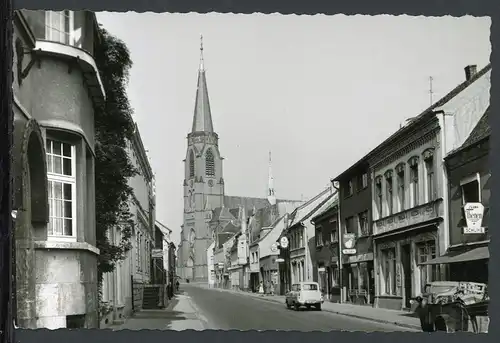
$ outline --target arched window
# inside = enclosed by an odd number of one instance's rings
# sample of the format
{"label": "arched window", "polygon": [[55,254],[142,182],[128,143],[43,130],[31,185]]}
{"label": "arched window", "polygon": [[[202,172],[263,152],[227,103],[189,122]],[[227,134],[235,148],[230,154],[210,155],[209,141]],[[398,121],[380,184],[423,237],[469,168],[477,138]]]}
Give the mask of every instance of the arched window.
{"label": "arched window", "polygon": [[193,178],[195,175],[195,165],[194,154],[192,150],[190,151],[189,162],[189,174],[190,178]]}
{"label": "arched window", "polygon": [[206,173],[207,176],[213,176],[215,175],[214,156],[211,149],[208,149],[206,153],[205,159]]}

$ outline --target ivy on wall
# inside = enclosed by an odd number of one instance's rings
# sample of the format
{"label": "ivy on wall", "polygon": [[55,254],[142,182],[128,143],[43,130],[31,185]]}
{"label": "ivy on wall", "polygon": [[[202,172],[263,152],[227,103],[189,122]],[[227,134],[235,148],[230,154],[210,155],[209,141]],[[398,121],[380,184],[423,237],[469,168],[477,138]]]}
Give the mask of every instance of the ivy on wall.
{"label": "ivy on wall", "polygon": [[[129,73],[132,63],[128,49],[124,42],[110,34],[103,28],[99,27],[101,40],[95,47],[94,56],[106,94],[106,101],[95,110],[95,200],[96,222],[96,245],[100,252],[98,260],[98,276],[100,285],[104,273],[113,271],[117,262],[124,259],[126,253],[131,247],[132,228],[134,224],[128,203],[133,191],[128,184],[128,179],[139,173],[131,161],[127,152],[127,145],[132,139],[134,131],[134,124],[131,116],[133,112],[128,99],[126,91]],[[121,240],[113,243],[109,238],[108,233],[113,227],[121,227]]]}

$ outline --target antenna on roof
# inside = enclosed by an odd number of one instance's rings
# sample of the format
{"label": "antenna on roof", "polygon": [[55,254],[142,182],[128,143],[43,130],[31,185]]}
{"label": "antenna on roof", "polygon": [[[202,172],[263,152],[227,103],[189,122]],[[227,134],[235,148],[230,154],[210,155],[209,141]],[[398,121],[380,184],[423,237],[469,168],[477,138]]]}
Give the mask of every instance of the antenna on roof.
{"label": "antenna on roof", "polygon": [[433,78],[431,75],[429,78],[429,90],[430,102],[430,106],[434,105],[433,104],[433,93],[434,95],[433,86]]}

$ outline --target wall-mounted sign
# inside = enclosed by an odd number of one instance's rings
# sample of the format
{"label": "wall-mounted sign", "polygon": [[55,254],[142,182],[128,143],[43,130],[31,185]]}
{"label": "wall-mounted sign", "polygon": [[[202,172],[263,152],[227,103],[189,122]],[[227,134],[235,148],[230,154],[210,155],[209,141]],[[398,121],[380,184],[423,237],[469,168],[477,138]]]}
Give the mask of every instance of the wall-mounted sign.
{"label": "wall-mounted sign", "polygon": [[484,206],[480,203],[467,203],[464,207],[465,217],[467,226],[463,230],[464,234],[480,234],[485,233],[485,229],[486,228],[482,227],[482,223],[484,212]]}
{"label": "wall-mounted sign", "polygon": [[318,270],[318,272],[325,272],[325,267],[319,267]]}
{"label": "wall-mounted sign", "polygon": [[282,258],[277,258],[276,261],[278,263],[283,263],[285,260]]}
{"label": "wall-mounted sign", "polygon": [[288,237],[284,236],[280,239],[280,246],[285,249],[288,247],[288,243],[289,243],[287,238]]}
{"label": "wall-mounted sign", "polygon": [[356,235],[352,233],[345,233],[343,236],[343,244],[344,248],[342,251],[343,254],[349,255],[356,254],[356,248],[355,250],[356,240]]}
{"label": "wall-mounted sign", "polygon": [[271,250],[272,252],[276,252],[278,249],[278,247],[276,243],[273,243],[271,246]]}

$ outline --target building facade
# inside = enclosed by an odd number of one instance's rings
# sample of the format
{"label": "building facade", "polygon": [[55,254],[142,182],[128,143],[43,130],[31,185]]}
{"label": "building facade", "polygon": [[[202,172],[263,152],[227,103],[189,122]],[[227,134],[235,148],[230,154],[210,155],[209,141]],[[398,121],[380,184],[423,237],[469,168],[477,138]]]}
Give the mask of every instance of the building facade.
{"label": "building facade", "polygon": [[[372,304],[375,296],[374,271],[374,262],[371,213],[372,206],[371,193],[371,182],[369,164],[367,160],[363,158],[332,181],[337,181],[340,189],[339,203],[340,215],[340,251],[341,260],[340,265],[341,271],[342,301],[358,304]],[[354,244],[349,243],[351,240]]]}
{"label": "building facade", "polygon": [[15,228],[16,320],[18,326],[24,328],[98,328],[98,291],[96,238],[94,180],[94,107],[105,101],[105,93],[93,55],[94,49],[100,41],[95,15],[87,11],[33,11],[21,10],[15,12],[14,23],[13,49],[14,137],[13,158]]}
{"label": "building facade", "polygon": [[[488,109],[462,146],[448,154],[445,158],[448,175],[449,198],[450,244],[446,254],[426,263],[430,266],[445,263],[449,266],[446,280],[455,281],[462,281],[479,282],[488,284],[489,245],[491,232],[489,229],[491,185],[490,142],[491,128],[489,124],[490,110]],[[465,217],[464,206],[468,203],[481,203],[484,207],[482,223],[485,232],[469,233],[465,231],[467,225]]]}
{"label": "building facade", "polygon": [[448,178],[443,159],[450,150],[462,144],[489,105],[489,74],[491,65],[476,73],[476,66],[467,66],[466,71],[466,80],[420,115],[410,120],[399,130],[370,153],[368,158],[371,169],[372,189],[373,226],[375,244],[376,306],[397,309],[411,308],[411,299],[420,294],[427,282],[439,280],[446,277],[446,267],[441,265],[423,265],[426,261],[445,254],[450,244],[448,212],[449,193],[448,188]]}
{"label": "building facade", "polygon": [[339,224],[338,195],[329,205],[328,207],[314,216],[311,220],[315,228],[315,237],[314,244],[315,248],[314,261],[317,269],[317,273],[313,275],[313,280],[319,283],[320,288],[328,299],[333,302],[340,302],[339,255]]}

